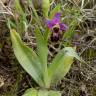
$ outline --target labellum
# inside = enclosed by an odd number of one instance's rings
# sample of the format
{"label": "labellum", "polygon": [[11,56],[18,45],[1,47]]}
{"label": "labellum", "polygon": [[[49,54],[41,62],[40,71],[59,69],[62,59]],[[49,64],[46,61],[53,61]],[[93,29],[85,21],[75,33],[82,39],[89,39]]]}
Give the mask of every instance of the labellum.
{"label": "labellum", "polygon": [[58,25],[57,25],[52,28],[51,41],[53,42],[57,42],[60,38],[60,33],[61,35],[60,29]]}

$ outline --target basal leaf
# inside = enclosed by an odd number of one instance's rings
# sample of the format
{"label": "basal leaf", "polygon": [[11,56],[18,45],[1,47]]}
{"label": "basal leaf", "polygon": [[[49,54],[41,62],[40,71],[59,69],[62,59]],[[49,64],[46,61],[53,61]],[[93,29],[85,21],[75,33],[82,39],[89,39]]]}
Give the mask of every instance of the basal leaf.
{"label": "basal leaf", "polygon": [[48,69],[49,77],[51,79],[50,82],[55,83],[59,81],[61,79],[67,74],[70,69],[72,62],[73,64],[73,59],[74,57],[78,59],[79,60],[81,60],[79,56],[77,54],[74,49],[70,47],[65,47],[67,48],[62,49],[56,56],[53,60]]}
{"label": "basal leaf", "polygon": [[61,93],[57,91],[49,91],[49,92],[48,96],[61,96]]}
{"label": "basal leaf", "polygon": [[52,91],[44,90],[38,90],[31,88],[26,91],[25,92],[23,96],[61,96],[61,93],[57,91],[54,91],[50,90]]}
{"label": "basal leaf", "polygon": [[27,72],[31,75],[34,80],[41,86],[43,86],[44,85],[42,77],[42,67],[40,62],[39,61],[38,57],[34,51],[30,48],[25,45],[22,41],[19,35],[15,30],[11,30],[10,32],[11,36],[12,44],[14,52],[15,55],[17,59],[21,65],[26,71]]}
{"label": "basal leaf", "polygon": [[38,92],[38,96],[49,96],[48,93],[48,91],[46,90],[39,90]]}
{"label": "basal leaf", "polygon": [[47,42],[45,41],[43,36],[41,32],[38,27],[35,29],[35,33],[34,31],[35,34],[37,46],[37,50],[38,52],[37,53],[39,57],[42,64],[43,71],[44,75],[43,75],[45,83],[45,86],[47,86],[47,80],[48,76],[47,67],[47,57],[48,53]]}
{"label": "basal leaf", "polygon": [[32,88],[29,89],[28,88],[26,92],[25,92],[23,96],[38,96],[38,94],[37,90],[36,90]]}
{"label": "basal leaf", "polygon": [[44,90],[39,90],[38,95],[39,96],[61,96],[61,93],[57,91],[54,91],[50,90],[52,91]]}
{"label": "basal leaf", "polygon": [[34,31],[36,39],[37,47],[38,54],[43,65],[44,68],[47,63],[47,58],[48,52],[47,43],[46,43],[42,34],[38,27],[35,29],[35,33]]}

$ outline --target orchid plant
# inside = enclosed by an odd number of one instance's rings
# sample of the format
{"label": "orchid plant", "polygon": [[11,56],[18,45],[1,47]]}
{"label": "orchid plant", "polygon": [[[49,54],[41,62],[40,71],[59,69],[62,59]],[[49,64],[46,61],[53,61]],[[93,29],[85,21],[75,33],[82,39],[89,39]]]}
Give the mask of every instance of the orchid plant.
{"label": "orchid plant", "polygon": [[[37,49],[36,51],[25,45],[25,44],[21,39],[20,35],[14,29],[10,29],[10,33],[12,42],[12,45],[14,52],[15,55],[20,64],[25,70],[36,82],[40,87],[39,91],[33,88],[28,89],[23,96],[61,96],[61,93],[59,91],[55,91],[51,90],[51,84],[55,84],[60,80],[68,73],[73,62],[74,57],[80,61],[81,61],[81,59],[78,55],[75,50],[75,48],[70,47],[66,47],[60,50],[52,60],[51,62],[48,62],[48,47],[48,42],[46,42],[45,38],[40,29],[38,26],[36,26],[34,32],[35,38],[36,36]],[[68,27],[63,23],[61,23],[60,18],[61,14],[60,12],[56,12],[56,10],[53,12],[51,13],[52,17],[50,20],[48,17],[49,6],[46,8],[46,6],[43,6],[44,13],[47,19],[45,21],[46,26],[49,28],[51,35],[49,38],[50,38],[54,41],[58,41],[59,37],[60,38],[58,35],[59,32],[62,36],[62,33],[66,31]],[[45,3],[49,3],[49,0],[42,0],[45,2],[43,2],[46,5]],[[45,10],[45,8],[47,11],[47,14]],[[55,14],[53,15],[52,13],[53,13]]]}

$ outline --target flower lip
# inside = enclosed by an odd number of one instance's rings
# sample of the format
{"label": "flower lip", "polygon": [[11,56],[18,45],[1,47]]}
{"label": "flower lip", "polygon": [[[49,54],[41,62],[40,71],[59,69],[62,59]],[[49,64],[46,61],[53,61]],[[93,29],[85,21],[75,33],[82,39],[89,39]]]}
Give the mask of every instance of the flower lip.
{"label": "flower lip", "polygon": [[56,33],[58,33],[60,31],[60,27],[57,23],[57,25],[53,26],[52,31]]}
{"label": "flower lip", "polygon": [[54,27],[53,30],[56,34],[57,33],[59,32],[59,28],[58,27]]}
{"label": "flower lip", "polygon": [[58,33],[52,33],[51,37],[51,41],[56,42],[58,41],[60,37]]}

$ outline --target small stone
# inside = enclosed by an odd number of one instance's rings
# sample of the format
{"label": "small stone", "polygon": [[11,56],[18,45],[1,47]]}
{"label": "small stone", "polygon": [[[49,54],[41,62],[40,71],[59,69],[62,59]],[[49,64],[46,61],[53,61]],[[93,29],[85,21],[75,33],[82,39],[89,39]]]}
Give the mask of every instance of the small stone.
{"label": "small stone", "polygon": [[4,80],[2,76],[0,76],[0,89],[4,84]]}

